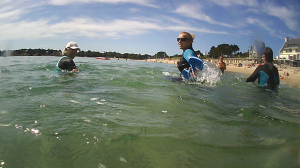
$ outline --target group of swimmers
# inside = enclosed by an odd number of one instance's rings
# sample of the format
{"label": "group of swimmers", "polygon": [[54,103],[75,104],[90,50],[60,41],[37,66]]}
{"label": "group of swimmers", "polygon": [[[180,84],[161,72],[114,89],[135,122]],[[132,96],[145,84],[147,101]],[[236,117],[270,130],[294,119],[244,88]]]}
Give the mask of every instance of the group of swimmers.
{"label": "group of swimmers", "polygon": [[[272,64],[273,58],[273,52],[271,48],[267,46],[264,50],[263,61],[264,61],[264,65],[262,65],[258,66],[255,70],[250,76],[250,77],[246,79],[246,82],[253,82],[257,79],[258,79],[258,83],[260,87],[271,89],[276,89],[280,82],[279,81],[279,74],[277,68]],[[192,50],[192,56],[196,56],[196,54],[192,46],[193,41],[195,37],[195,35],[191,33],[185,32],[181,32],[178,37],[177,39],[179,47],[179,48],[183,50],[183,55],[179,62],[178,61],[177,66],[180,72],[181,72],[185,69],[191,68],[188,62],[184,57],[185,54],[191,53],[190,51]],[[217,65],[220,70],[221,70],[223,74],[225,69],[226,71],[226,65],[223,61],[223,56],[221,56],[219,61]]]}
{"label": "group of swimmers", "polygon": [[[270,47],[266,47],[264,51],[263,59],[264,65],[258,66],[255,70],[250,76],[250,77],[246,79],[246,82],[253,82],[258,78],[258,83],[260,87],[271,89],[275,89],[279,84],[279,74],[277,68],[272,64],[273,58],[273,52]],[[191,69],[191,65],[189,63],[185,58],[184,55],[189,55],[189,57],[197,57],[192,45],[195,37],[194,33],[182,32],[178,36],[177,40],[179,47],[183,52],[183,56],[181,58],[177,63],[177,67],[180,72],[183,72],[184,70]],[[61,57],[56,66],[62,70],[77,72],[78,70],[73,60],[76,55],[78,50],[81,50],[75,42],[69,42],[66,46],[62,52],[63,57]],[[226,65],[223,61],[223,56],[221,56],[219,61],[217,65],[220,70],[221,70],[223,74],[226,69]]]}

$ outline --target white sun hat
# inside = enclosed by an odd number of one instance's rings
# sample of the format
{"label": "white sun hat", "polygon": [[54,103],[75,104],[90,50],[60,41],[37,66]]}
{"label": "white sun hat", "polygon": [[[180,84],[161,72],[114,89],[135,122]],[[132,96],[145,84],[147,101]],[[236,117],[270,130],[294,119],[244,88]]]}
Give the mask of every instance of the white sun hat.
{"label": "white sun hat", "polygon": [[65,48],[68,48],[80,50],[80,48],[78,46],[76,42],[71,41],[71,42],[68,43]]}

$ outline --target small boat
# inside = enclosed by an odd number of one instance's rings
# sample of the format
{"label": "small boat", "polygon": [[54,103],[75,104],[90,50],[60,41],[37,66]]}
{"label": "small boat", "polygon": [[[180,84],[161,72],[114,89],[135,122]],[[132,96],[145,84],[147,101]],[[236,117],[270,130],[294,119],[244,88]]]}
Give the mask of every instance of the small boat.
{"label": "small boat", "polygon": [[96,59],[105,60],[110,60],[110,58],[108,57],[96,57]]}

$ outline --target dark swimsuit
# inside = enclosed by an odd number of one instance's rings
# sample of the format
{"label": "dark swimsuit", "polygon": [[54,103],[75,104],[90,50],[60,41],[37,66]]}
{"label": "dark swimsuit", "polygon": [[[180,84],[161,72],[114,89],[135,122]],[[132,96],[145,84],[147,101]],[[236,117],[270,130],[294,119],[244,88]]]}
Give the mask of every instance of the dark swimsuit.
{"label": "dark swimsuit", "polygon": [[246,81],[247,82],[254,82],[258,77],[258,83],[260,87],[271,89],[273,90],[274,89],[279,85],[279,76],[277,68],[271,63],[268,62],[263,65],[258,66],[256,69],[252,74]]}
{"label": "dark swimsuit", "polygon": [[73,60],[70,58],[66,56],[62,56],[64,57],[61,57],[56,66],[59,68],[63,70],[72,71],[73,69],[77,69],[77,68]]}

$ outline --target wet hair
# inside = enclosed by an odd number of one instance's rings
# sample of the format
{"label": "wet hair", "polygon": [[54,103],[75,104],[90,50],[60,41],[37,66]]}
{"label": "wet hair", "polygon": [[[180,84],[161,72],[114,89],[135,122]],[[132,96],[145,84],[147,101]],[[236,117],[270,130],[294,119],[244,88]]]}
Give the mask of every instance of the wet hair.
{"label": "wet hair", "polygon": [[271,48],[270,47],[266,47],[264,50],[265,60],[268,62],[272,62],[273,60],[273,52]]}
{"label": "wet hair", "polygon": [[190,40],[193,42],[194,38],[195,38],[195,34],[191,33],[189,33],[184,31],[179,34],[184,34],[188,35]]}

